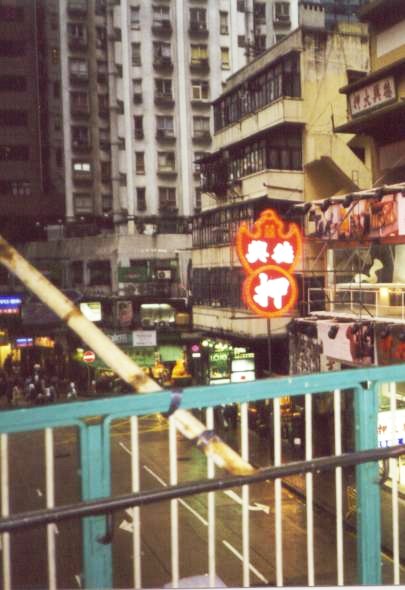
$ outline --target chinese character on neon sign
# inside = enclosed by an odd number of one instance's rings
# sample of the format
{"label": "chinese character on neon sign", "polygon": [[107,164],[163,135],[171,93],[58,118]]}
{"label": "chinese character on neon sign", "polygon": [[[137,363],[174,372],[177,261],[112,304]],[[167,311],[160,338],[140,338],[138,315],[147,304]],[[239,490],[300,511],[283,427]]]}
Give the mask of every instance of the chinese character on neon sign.
{"label": "chinese character on neon sign", "polygon": [[244,301],[253,312],[260,316],[269,318],[283,315],[293,307],[297,301],[298,291],[297,284],[292,272],[301,257],[302,239],[299,227],[293,223],[289,223],[286,228],[284,223],[275,211],[268,209],[261,213],[260,217],[254,224],[251,232],[245,222],[239,227],[236,237],[236,245],[238,256],[247,275],[243,285],[242,297]]}

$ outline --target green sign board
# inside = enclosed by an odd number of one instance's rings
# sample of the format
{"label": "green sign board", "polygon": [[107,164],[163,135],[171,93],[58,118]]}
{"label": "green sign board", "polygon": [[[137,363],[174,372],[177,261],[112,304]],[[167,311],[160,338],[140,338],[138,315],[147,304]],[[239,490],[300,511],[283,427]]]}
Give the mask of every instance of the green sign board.
{"label": "green sign board", "polygon": [[147,267],[144,265],[140,265],[135,267],[118,267],[118,281],[124,283],[134,283],[145,282],[149,280],[148,271]]}

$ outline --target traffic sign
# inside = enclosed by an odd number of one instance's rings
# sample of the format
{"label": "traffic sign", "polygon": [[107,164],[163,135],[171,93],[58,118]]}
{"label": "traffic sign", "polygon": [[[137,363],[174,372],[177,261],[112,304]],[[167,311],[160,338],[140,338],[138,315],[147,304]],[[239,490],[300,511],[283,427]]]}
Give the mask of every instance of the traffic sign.
{"label": "traffic sign", "polygon": [[86,351],[85,351],[83,355],[83,361],[87,363],[91,363],[95,361],[96,356],[94,352],[90,350]]}

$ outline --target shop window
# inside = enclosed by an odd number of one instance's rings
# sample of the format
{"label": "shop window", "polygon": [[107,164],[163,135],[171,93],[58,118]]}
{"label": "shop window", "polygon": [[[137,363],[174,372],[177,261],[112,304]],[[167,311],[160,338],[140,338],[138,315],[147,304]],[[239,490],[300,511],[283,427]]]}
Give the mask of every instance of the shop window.
{"label": "shop window", "polygon": [[111,286],[111,268],[109,260],[99,260],[88,262],[89,277],[89,286]]}
{"label": "shop window", "polygon": [[142,327],[162,327],[174,325],[175,321],[175,308],[169,304],[142,304],[140,307],[140,319]]}

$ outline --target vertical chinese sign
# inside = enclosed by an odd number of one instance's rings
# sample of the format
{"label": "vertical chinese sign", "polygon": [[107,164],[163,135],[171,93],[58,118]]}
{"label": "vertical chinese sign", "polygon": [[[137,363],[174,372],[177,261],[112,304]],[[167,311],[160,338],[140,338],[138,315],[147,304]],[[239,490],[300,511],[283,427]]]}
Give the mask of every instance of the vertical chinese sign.
{"label": "vertical chinese sign", "polygon": [[245,303],[255,314],[267,318],[282,316],[296,304],[298,293],[296,280],[292,273],[300,258],[302,250],[302,240],[300,228],[294,223],[285,224],[274,210],[268,209],[261,213],[260,217],[254,224],[252,232],[245,223],[239,227],[236,237],[236,245],[238,256],[247,276],[243,284],[242,296]]}

